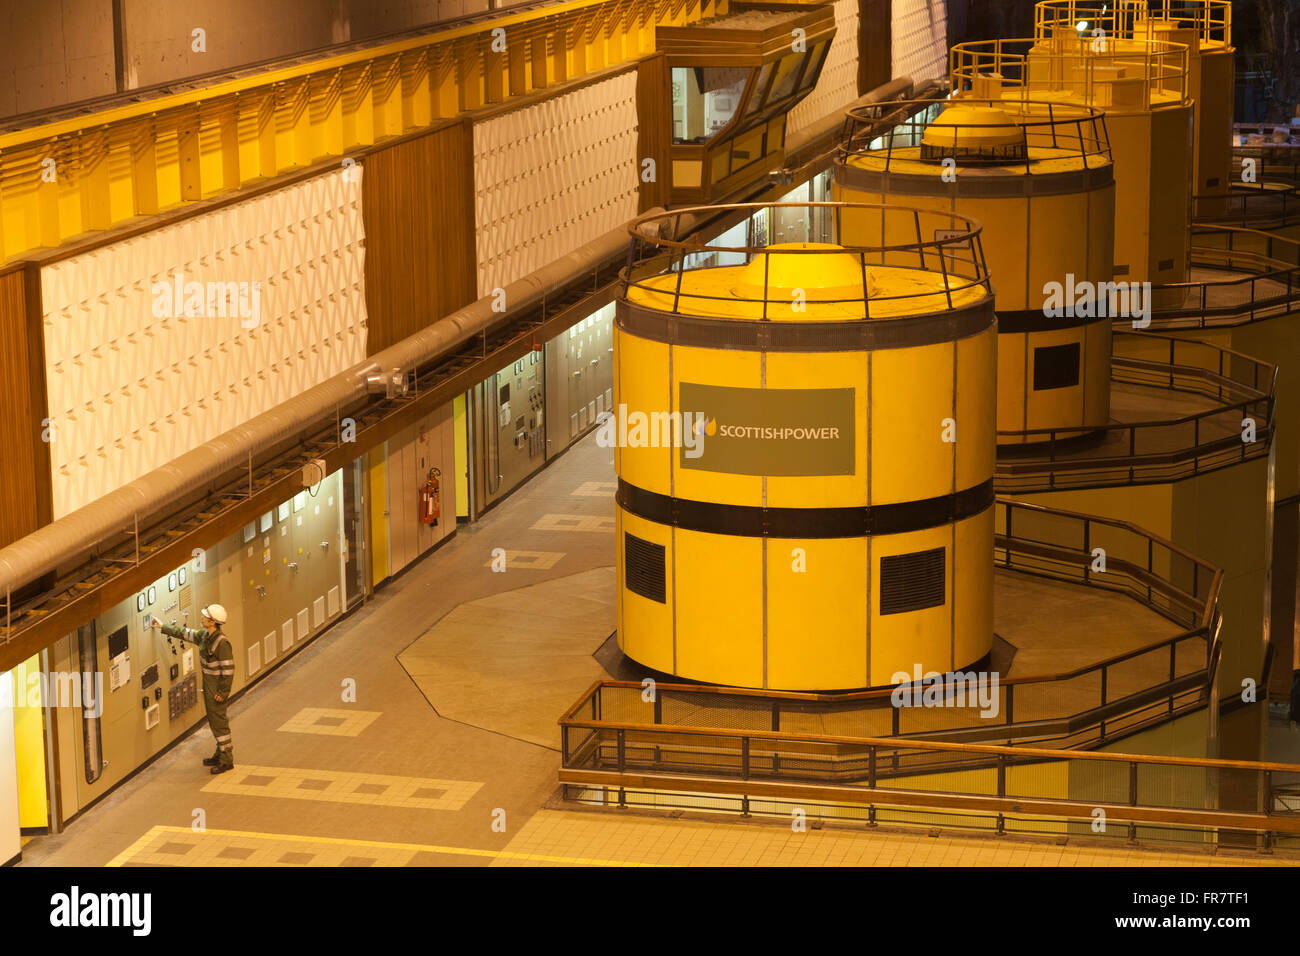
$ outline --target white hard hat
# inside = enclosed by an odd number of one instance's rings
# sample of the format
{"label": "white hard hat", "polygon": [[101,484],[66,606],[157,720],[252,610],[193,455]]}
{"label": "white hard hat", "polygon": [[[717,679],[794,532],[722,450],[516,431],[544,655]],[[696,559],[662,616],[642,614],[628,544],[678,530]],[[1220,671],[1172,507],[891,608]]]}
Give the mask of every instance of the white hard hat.
{"label": "white hard hat", "polygon": [[227,611],[222,605],[214,603],[201,609],[201,614],[206,617],[220,624],[226,623],[228,618]]}

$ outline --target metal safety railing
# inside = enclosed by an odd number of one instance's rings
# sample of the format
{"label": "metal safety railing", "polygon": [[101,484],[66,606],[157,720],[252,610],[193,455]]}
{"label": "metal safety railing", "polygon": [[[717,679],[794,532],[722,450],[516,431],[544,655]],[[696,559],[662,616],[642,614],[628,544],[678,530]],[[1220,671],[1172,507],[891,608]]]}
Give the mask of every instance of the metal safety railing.
{"label": "metal safety railing", "polygon": [[[844,130],[836,154],[841,163],[861,154],[883,159],[883,171],[888,172],[896,156],[916,162],[923,135],[937,117],[935,106],[978,107],[1005,111],[1020,136],[1017,150],[997,156],[997,165],[1023,167],[1025,175],[1032,176],[1041,160],[1076,156],[1084,167],[1100,166],[1110,162],[1111,152],[1103,111],[1090,106],[1021,100],[1010,101],[964,97],[957,101],[942,99],[899,101],[860,107],[847,111]],[[964,134],[973,141],[983,130],[1007,128],[1007,123],[995,120],[982,123],[945,121],[937,130],[953,137],[952,147],[935,149],[941,155],[926,159],[937,162],[944,154],[963,160],[967,151],[958,149]]]}
{"label": "metal safety railing", "polygon": [[1211,400],[1211,406],[1179,417],[1110,424],[1090,429],[1068,427],[998,431],[1000,441],[1020,443],[1000,449],[995,475],[998,489],[1005,492],[1105,485],[1169,482],[1268,454],[1272,435],[1276,366],[1230,349],[1195,340],[1155,333],[1116,331],[1113,338],[1112,382],[1172,390]]}
{"label": "metal safety railing", "polygon": [[[1235,178],[1244,183],[1250,182],[1239,178],[1244,173],[1260,182],[1280,182],[1292,185],[1300,185],[1300,144],[1274,143],[1265,141],[1254,145],[1244,144],[1232,147],[1232,160],[1230,168]],[[1241,128],[1239,124],[1235,129],[1239,135]]]}
{"label": "metal safety railing", "polygon": [[[1001,568],[1126,595],[1184,630],[1174,635],[1076,668],[1051,673],[1001,678],[973,686],[968,675],[945,675],[933,691],[946,707],[896,706],[892,687],[840,694],[820,694],[659,683],[649,697],[641,682],[597,681],[561,718],[562,752],[578,752],[586,732],[569,721],[802,733],[812,732],[849,737],[922,737],[928,740],[999,740],[1037,746],[1049,741],[1060,747],[1090,747],[1203,705],[1217,650],[1218,602],[1223,572],[1165,540],[1124,521],[1081,515],[1028,503],[999,499],[995,507],[995,561]],[[1098,571],[1098,554],[1104,555],[1104,571]]]}
{"label": "metal safety railing", "polygon": [[[625,292],[636,289],[672,313],[706,312],[720,304],[746,304],[757,308],[756,319],[769,320],[769,314],[792,309],[791,289],[772,282],[769,253],[807,258],[810,271],[829,257],[850,257],[857,262],[856,281],[847,294],[824,294],[815,288],[805,290],[802,302],[822,306],[851,306],[864,322],[872,319],[872,310],[890,302],[909,301],[916,312],[954,310],[963,293],[991,294],[989,275],[980,238],[981,227],[969,218],[952,213],[889,204],[830,202],[732,204],[683,208],[641,217],[629,226],[628,266],[623,275]],[[776,219],[781,210],[782,236],[770,228],[756,243],[737,245],[712,241],[671,239],[688,231],[691,219],[707,212],[747,216],[765,213],[769,222]],[[691,261],[707,254],[729,258],[744,265],[761,256],[764,264],[761,284],[753,295],[730,289],[718,295],[684,282],[686,276],[730,265],[693,266]],[[910,285],[906,291],[891,295],[872,291],[871,270],[879,266],[931,272],[936,282]],[[846,243],[843,235],[856,227],[862,233],[903,238],[871,245]],[[864,217],[845,230],[845,218]]]}
{"label": "metal safety railing", "polygon": [[1187,843],[1267,850],[1300,846],[1300,813],[1287,809],[1300,777],[1300,765],[920,741],[626,723],[567,718],[563,729],[581,736],[564,755],[558,777],[566,800],[590,804],[731,812],[747,815],[803,815],[873,824],[942,825],[1002,834],[1010,832],[1086,836],[1115,840]]}
{"label": "metal safety railing", "polygon": [[978,97],[985,81],[993,80],[1002,98],[1036,99],[1045,93],[1064,94],[1076,101],[1105,108],[1126,94],[1115,94],[1117,89],[1136,91],[1137,96],[1126,104],[1146,110],[1191,104],[1187,45],[1160,40],[1089,37],[1076,34],[1039,39],[1002,39],[959,43],[950,50],[949,70],[951,88],[957,96],[970,92]]}
{"label": "metal safety railing", "polygon": [[1108,36],[1127,39],[1142,36],[1153,23],[1165,23],[1196,31],[1201,42],[1230,45],[1232,17],[1231,0],[1164,0],[1153,6],[1145,0],[1040,0],[1035,5],[1035,37],[1050,37],[1066,30],[1092,36],[1094,30],[1100,29]]}
{"label": "metal safety railing", "polygon": [[1194,267],[1234,273],[1222,278],[1193,279],[1185,282],[1154,285],[1155,300],[1171,295],[1175,301],[1163,307],[1153,307],[1151,318],[1153,328],[1170,329],[1205,328],[1240,325],[1288,314],[1300,310],[1300,241],[1265,231],[1232,226],[1195,225],[1192,229],[1191,261]]}
{"label": "metal safety railing", "polygon": [[1286,181],[1267,181],[1254,183],[1234,182],[1226,195],[1194,195],[1193,200],[1220,204],[1226,208],[1212,216],[1197,217],[1195,223],[1223,225],[1239,223],[1244,227],[1262,228],[1266,227],[1279,228],[1292,225],[1300,219],[1300,186]]}

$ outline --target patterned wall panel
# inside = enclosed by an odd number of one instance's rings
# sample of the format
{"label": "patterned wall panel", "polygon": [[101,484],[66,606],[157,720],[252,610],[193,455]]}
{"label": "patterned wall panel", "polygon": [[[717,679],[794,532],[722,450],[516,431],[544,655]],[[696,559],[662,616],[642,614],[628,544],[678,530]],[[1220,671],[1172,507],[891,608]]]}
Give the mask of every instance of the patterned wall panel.
{"label": "patterned wall panel", "polygon": [[[359,166],[318,177],[90,251],[45,267],[41,274],[48,410],[55,431],[51,449],[54,515],[56,519],[360,361],[365,355],[364,237]],[[240,298],[227,298],[227,283],[240,283]],[[182,297],[174,294],[179,275]]]}
{"label": "patterned wall panel", "polygon": [[821,74],[814,90],[789,113],[788,132],[794,132],[844,108],[858,96],[858,52],[859,0],[836,0],[835,9],[836,33]]}
{"label": "patterned wall panel", "polygon": [[503,287],[634,217],[637,212],[639,172],[637,149],[636,73],[635,69],[611,78],[474,125],[473,142],[479,297]]}
{"label": "patterned wall panel", "polygon": [[947,16],[945,0],[893,0],[892,21],[892,43],[893,77],[908,75],[915,81],[947,76]]}

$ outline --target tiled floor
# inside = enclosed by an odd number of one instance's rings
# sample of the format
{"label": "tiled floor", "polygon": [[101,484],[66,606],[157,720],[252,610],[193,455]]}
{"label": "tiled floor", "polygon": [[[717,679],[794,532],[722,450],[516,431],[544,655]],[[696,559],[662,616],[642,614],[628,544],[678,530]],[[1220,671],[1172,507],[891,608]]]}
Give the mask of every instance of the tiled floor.
{"label": "tiled floor", "polygon": [[[611,811],[542,809],[556,792],[560,713],[605,672],[591,655],[609,636],[613,613],[612,456],[589,437],[522,489],[376,594],[372,601],[317,639],[231,705],[237,771],[212,777],[199,762],[211,752],[211,735],[202,728],[71,823],[63,834],[35,840],[24,849],[24,865],[612,865],[682,864],[898,865],[1217,865],[1241,858],[1100,847],[1073,840],[1067,845],[841,827],[798,833],[769,821],[671,819]],[[1152,639],[1152,616],[1133,602],[1112,596],[1097,604],[1041,580],[1018,589],[1013,578],[999,574],[997,628],[1014,644],[1045,624],[1076,631],[1058,635],[1062,662],[1081,644],[1098,654],[1097,640]],[[1245,859],[1269,865],[1294,862],[1280,855]],[[507,556],[504,573],[492,566],[498,548]],[[1017,655],[1017,672],[1035,660]]]}
{"label": "tiled floor", "polygon": [[460,811],[481,787],[481,783],[388,775],[256,766],[241,764],[232,771],[216,776],[202,788],[204,793],[237,794],[261,799],[325,801],[368,805],[376,807],[404,807],[425,810]]}
{"label": "tiled floor", "polygon": [[282,732],[306,733],[354,737],[361,734],[382,712],[324,708],[304,708],[277,729]]}
{"label": "tiled floor", "polygon": [[529,865],[523,855],[555,856],[581,846],[586,855],[633,864],[688,866],[771,865],[816,866],[1240,866],[1244,860],[1252,864],[1297,866],[1300,859],[1257,856],[1250,857],[1098,846],[1088,842],[1060,844],[1006,838],[961,837],[943,833],[934,838],[923,831],[869,831],[829,828],[796,832],[789,826],[776,824],[669,820],[595,812],[542,810],[532,818],[492,865]]}

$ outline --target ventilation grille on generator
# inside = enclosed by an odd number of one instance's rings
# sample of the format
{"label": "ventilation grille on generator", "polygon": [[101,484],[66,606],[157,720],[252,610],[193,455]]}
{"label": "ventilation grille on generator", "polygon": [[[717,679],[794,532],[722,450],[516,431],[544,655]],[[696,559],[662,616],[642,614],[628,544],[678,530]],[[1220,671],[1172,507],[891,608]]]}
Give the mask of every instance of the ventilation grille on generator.
{"label": "ventilation grille on generator", "polygon": [[1033,359],[1033,387],[1035,391],[1077,386],[1079,382],[1080,360],[1080,344],[1076,342],[1063,345],[1035,348]]}
{"label": "ventilation grille on generator", "polygon": [[625,582],[628,590],[659,603],[666,603],[665,578],[665,547],[644,540],[625,532]]}
{"label": "ventilation grille on generator", "polygon": [[945,605],[945,582],[946,548],[939,548],[903,555],[882,557],[881,564],[880,615],[886,615]]}

